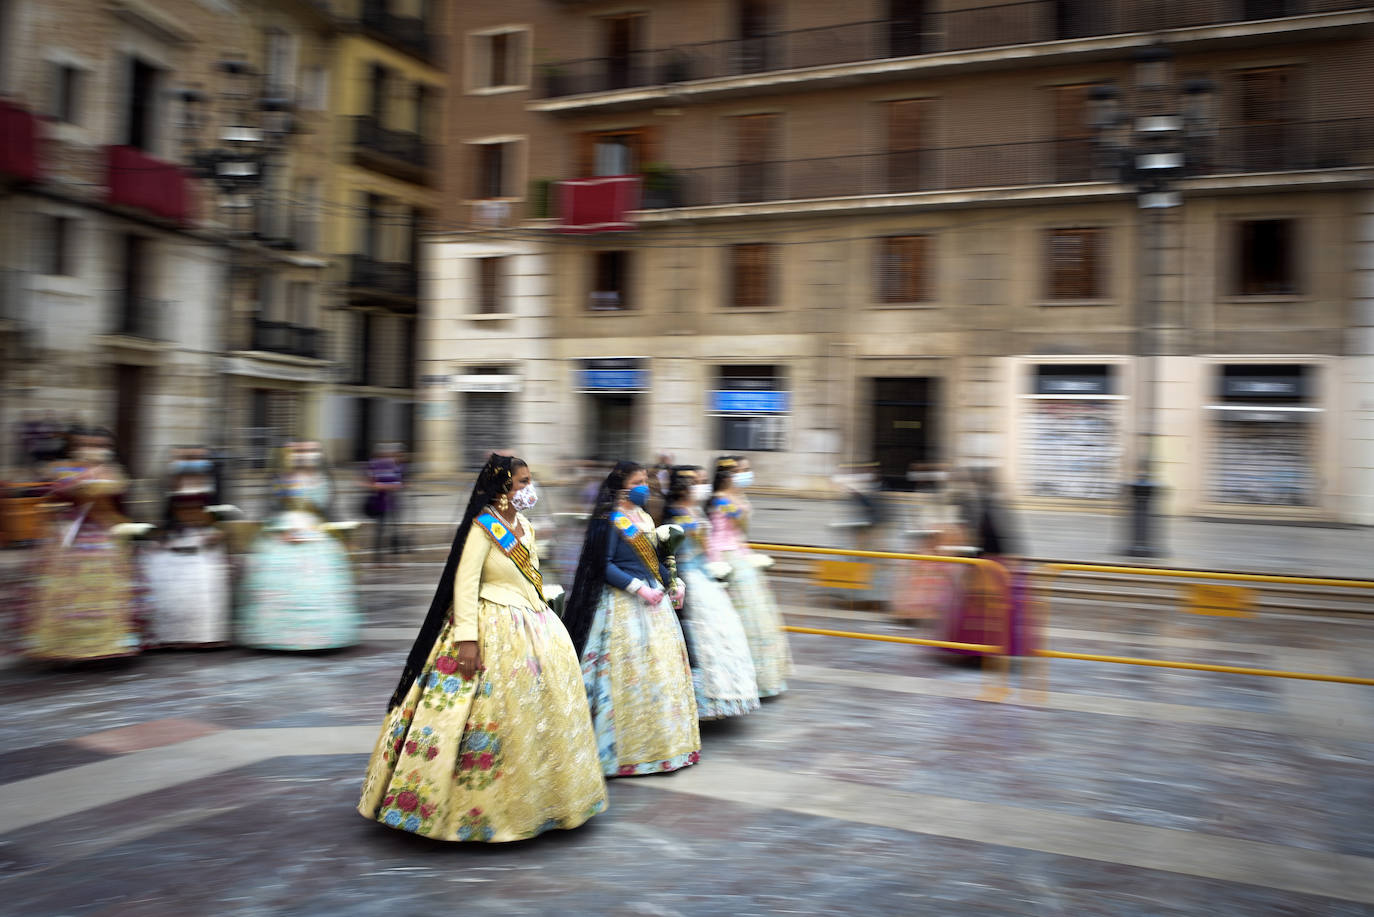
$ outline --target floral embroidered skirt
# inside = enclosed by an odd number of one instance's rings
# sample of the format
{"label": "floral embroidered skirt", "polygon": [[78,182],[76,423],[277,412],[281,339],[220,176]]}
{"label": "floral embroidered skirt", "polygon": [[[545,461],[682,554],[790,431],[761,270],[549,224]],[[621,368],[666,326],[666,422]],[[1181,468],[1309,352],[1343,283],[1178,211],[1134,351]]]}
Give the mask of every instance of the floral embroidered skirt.
{"label": "floral embroidered skirt", "polygon": [[345,548],[333,537],[321,533],[313,540],[289,543],[269,534],[258,540],[255,551],[248,557],[242,589],[243,601],[238,631],[238,642],[248,647],[282,650],[315,650],[352,646],[359,641],[360,618],[353,575]]}
{"label": "floral embroidered skirt", "polygon": [[195,553],[180,553],[162,549],[149,551],[141,560],[150,595],[149,644],[156,645],[215,644],[228,642],[230,638],[230,598],[229,564],[222,549],[208,546]]}
{"label": "floral embroidered skirt", "polygon": [[685,638],[691,650],[692,677],[699,720],[717,719],[745,714],[759,707],[758,689],[747,637],[739,618],[723,587],[696,565],[687,565],[683,574],[686,590],[686,601],[682,621]]}
{"label": "floral embroidered skirt", "polygon": [[482,667],[476,678],[465,682],[456,674],[458,646],[450,620],[440,633],[426,665],[400,706],[389,712],[370,760],[358,808],[361,814],[389,826],[440,840],[504,842],[525,839],[555,828],[573,829],[606,808],[607,796],[575,652],[564,626],[551,611],[509,607],[483,601],[478,609],[479,644]]}
{"label": "floral embroidered skirt", "polygon": [[38,562],[38,573],[22,632],[22,649],[27,656],[56,662],[94,660],[138,654],[141,641],[136,617],[139,601],[134,578],[134,568],[127,545],[115,540],[84,538],[67,547],[48,544]]}
{"label": "floral embroidered skirt", "polygon": [[791,669],[791,654],[778,609],[764,577],[752,563],[748,551],[734,551],[724,557],[733,568],[729,583],[729,594],[743,626],[750,647],[760,697],[776,696],[786,690],[786,679]]}
{"label": "floral embroidered skirt", "polygon": [[628,776],[672,771],[697,762],[700,751],[700,736],[690,668],[681,629],[670,600],[666,597],[655,607],[622,590],[607,586],[603,590],[583,653],[581,667],[595,731],[602,772],[609,776]]}

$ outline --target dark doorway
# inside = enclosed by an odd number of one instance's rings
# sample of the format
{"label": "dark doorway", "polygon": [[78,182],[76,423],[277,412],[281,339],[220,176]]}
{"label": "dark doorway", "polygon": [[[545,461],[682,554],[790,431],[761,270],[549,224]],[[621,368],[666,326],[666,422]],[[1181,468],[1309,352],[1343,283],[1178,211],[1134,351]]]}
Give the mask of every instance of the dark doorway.
{"label": "dark doorway", "polygon": [[115,447],[116,455],[130,477],[137,477],[139,473],[139,449],[141,429],[141,410],[145,371],[144,367],[120,364],[115,366],[115,386],[116,404]]}
{"label": "dark doorway", "polygon": [[894,490],[911,489],[907,474],[912,465],[925,465],[939,461],[938,400],[939,379],[930,377],[873,378],[873,459],[877,464],[884,488]]}
{"label": "dark doorway", "polygon": [[923,46],[923,27],[925,0],[888,0],[888,33],[889,57],[902,57],[920,54],[927,50]]}
{"label": "dark doorway", "polygon": [[630,394],[597,394],[592,396],[587,441],[588,457],[600,461],[615,461],[635,458],[636,439],[634,432],[635,397]]}

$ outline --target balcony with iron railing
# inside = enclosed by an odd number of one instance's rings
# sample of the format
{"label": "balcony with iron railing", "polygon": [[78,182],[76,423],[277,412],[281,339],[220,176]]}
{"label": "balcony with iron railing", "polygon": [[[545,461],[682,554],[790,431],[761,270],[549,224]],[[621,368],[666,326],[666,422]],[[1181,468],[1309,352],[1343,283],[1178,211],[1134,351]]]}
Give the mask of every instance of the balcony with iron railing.
{"label": "balcony with iron railing", "polygon": [[358,21],[364,31],[429,63],[436,63],[441,45],[430,29],[430,24],[424,18],[402,16],[394,14],[385,0],[363,0],[359,14]]}
{"label": "balcony with iron railing", "polygon": [[[1370,0],[1210,0],[1148,4],[1124,0],[1018,0],[960,9],[930,11],[918,17],[871,20],[761,34],[757,36],[634,51],[624,55],[576,59],[542,66],[540,96],[548,100],[684,84],[735,77],[763,78],[772,73],[920,58],[934,55],[1132,34],[1249,24],[1259,31],[1326,31],[1336,35],[1349,35],[1350,22],[1332,15],[1371,10]],[[1170,35],[1170,41],[1186,41],[1187,32]],[[789,83],[797,83],[797,74],[789,75]],[[901,74],[887,67],[886,76]],[[827,79],[823,71],[814,78]]]}
{"label": "balcony with iron railing", "polygon": [[424,184],[432,182],[436,159],[434,147],[419,134],[411,131],[399,131],[384,127],[373,115],[353,116],[353,132],[355,159],[359,165],[400,178]]}
{"label": "balcony with iron railing", "polygon": [[251,350],[312,359],[323,359],[323,332],[317,328],[302,326],[284,322],[270,321],[255,317],[253,320]]}
{"label": "balcony with iron railing", "polygon": [[350,255],[348,283],[350,288],[365,295],[381,294],[404,302],[412,306],[419,293],[419,270],[416,264],[408,262],[392,262],[375,260],[367,255]]}
{"label": "balcony with iron railing", "polygon": [[[1056,185],[1091,182],[1112,182],[1129,178],[1108,161],[1110,156],[1092,140],[1042,140],[876,152],[838,156],[732,164],[659,173],[645,187],[642,210],[745,205],[775,202]],[[1374,119],[1355,118],[1325,121],[1304,121],[1225,127],[1188,145],[1184,177],[1194,178],[1285,173],[1274,183],[1291,184],[1292,173],[1374,167]]]}

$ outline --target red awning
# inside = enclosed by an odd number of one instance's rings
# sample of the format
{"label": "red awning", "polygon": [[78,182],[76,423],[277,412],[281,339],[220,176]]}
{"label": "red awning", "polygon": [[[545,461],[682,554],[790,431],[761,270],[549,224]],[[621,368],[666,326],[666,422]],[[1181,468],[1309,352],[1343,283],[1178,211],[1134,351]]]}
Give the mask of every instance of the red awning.
{"label": "red awning", "polygon": [[22,181],[36,181],[39,176],[37,153],[38,140],[37,136],[36,119],[32,113],[13,103],[0,98],[0,173]]}
{"label": "red awning", "polygon": [[636,227],[627,220],[628,213],[640,207],[641,177],[636,175],[622,175],[563,181],[559,183],[561,221],[558,230],[562,232],[581,233],[594,233],[632,230]]}
{"label": "red awning", "polygon": [[138,149],[126,146],[111,146],[107,148],[107,186],[109,203],[137,208],[157,216],[184,224],[189,222],[191,214],[191,198],[188,178],[180,167],[152,157]]}

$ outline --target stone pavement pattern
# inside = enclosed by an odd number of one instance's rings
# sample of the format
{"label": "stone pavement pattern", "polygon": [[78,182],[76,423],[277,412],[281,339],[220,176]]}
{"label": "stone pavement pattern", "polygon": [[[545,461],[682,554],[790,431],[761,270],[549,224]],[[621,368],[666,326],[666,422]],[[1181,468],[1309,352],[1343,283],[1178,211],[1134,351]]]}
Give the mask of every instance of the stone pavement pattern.
{"label": "stone pavement pattern", "polygon": [[[128,664],[52,671],[16,664],[0,670],[0,888],[6,913],[82,915],[498,913],[644,915],[1105,914],[1374,915],[1374,689],[1074,662],[1055,662],[1045,695],[1018,689],[1006,703],[983,703],[984,676],[909,646],[792,635],[798,666],[789,693],[742,720],[703,726],[703,763],[678,774],[612,781],[610,810],[584,827],[510,846],[441,845],[371,824],[353,812],[363,767],[397,672],[428,600],[436,564],[365,568],[366,644],[330,655],[259,654],[238,650],[149,654]],[[1080,611],[1059,615],[1050,636],[1057,648],[1188,658],[1367,675],[1374,636],[1367,621],[1271,617],[1242,622]],[[804,590],[783,589],[792,624],[912,634],[872,613],[815,607]]]}

